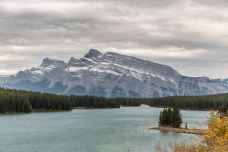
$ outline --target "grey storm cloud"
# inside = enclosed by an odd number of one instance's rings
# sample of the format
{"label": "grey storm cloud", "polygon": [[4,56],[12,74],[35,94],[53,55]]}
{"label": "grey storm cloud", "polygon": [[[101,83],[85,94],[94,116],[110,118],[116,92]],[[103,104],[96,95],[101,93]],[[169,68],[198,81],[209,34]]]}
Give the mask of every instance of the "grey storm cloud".
{"label": "grey storm cloud", "polygon": [[228,77],[228,42],[228,0],[159,0],[67,0],[63,1],[59,0],[0,0],[0,74],[8,74],[34,66],[38,66],[43,58],[46,57],[67,60],[72,56],[79,58],[83,56],[89,48],[96,48],[104,52],[111,51],[134,56],[169,65],[173,67],[183,74],[193,76]]}

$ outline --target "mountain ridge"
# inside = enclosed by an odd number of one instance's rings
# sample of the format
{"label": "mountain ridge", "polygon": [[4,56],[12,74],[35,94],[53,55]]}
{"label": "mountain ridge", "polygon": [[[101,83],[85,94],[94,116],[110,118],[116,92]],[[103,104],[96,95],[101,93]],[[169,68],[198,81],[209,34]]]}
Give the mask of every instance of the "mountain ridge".
{"label": "mountain ridge", "polygon": [[193,96],[198,95],[204,95],[222,93],[228,93],[228,79],[220,80],[222,79],[212,79],[205,77],[192,77],[184,76],[170,66],[160,64],[145,60],[135,57],[123,55],[113,52],[102,53],[95,49],[90,49],[84,57],[80,59],[76,59],[72,56],[68,62],[60,60],[45,58],[40,66],[32,68],[28,70],[20,71],[14,75],[4,76],[0,76],[0,86],[16,89],[23,89],[27,90],[61,94],[86,95],[92,95],[110,97],[144,98],[183,95],[189,95]]}

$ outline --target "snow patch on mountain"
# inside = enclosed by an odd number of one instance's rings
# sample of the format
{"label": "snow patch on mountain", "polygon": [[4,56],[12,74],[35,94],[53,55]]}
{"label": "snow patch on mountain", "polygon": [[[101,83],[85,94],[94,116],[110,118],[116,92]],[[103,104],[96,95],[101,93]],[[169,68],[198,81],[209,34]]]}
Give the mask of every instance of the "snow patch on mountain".
{"label": "snow patch on mountain", "polygon": [[179,95],[204,95],[209,94],[224,93],[228,92],[228,79],[221,80],[219,79],[212,79],[205,77],[196,78],[183,76],[171,67],[129,56],[119,54],[112,52],[108,52],[104,54],[95,49],[91,49],[82,59],[76,59],[73,57],[66,63],[60,60],[45,58],[40,66],[32,68],[29,70],[21,71],[13,75],[4,76],[0,76],[0,86],[19,89],[24,89],[44,92],[48,92],[62,94],[93,95],[109,97],[125,97],[142,98],[157,97]]}

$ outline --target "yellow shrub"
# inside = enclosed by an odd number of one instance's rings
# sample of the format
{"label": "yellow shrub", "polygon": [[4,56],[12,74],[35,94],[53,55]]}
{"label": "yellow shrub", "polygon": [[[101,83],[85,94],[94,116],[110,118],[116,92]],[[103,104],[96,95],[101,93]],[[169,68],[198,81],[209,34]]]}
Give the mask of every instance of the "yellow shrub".
{"label": "yellow shrub", "polygon": [[228,152],[228,116],[222,116],[215,112],[213,112],[212,111],[211,116],[208,122],[208,129],[205,130],[202,140],[202,142],[196,146],[197,145],[175,144],[173,148],[173,152]]}
{"label": "yellow shrub", "polygon": [[221,117],[217,114],[212,112],[211,117],[208,123],[208,129],[205,131],[203,139],[203,143],[206,145],[204,146],[208,151],[215,152],[228,152],[228,118],[227,116]]}

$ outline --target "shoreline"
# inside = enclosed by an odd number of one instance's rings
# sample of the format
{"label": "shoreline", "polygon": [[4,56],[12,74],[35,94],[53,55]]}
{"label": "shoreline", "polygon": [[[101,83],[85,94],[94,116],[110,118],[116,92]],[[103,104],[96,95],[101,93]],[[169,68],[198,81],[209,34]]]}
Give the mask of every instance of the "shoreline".
{"label": "shoreline", "polygon": [[[210,109],[198,109],[184,108],[180,108],[180,110],[189,111],[207,111],[216,110],[212,108]],[[148,105],[150,107],[155,108],[159,108],[170,107],[168,106],[152,106]]]}
{"label": "shoreline", "polygon": [[179,133],[190,134],[199,135],[203,135],[203,131],[205,130],[201,129],[191,129],[179,128],[175,128],[168,126],[161,126],[157,127],[149,128],[151,130],[158,130],[162,132],[170,132]]}
{"label": "shoreline", "polygon": [[[93,107],[77,107],[73,108],[70,110],[55,110],[39,109],[32,109],[32,111],[27,113],[25,112],[19,112],[21,113],[14,112],[10,112],[0,113],[0,115],[10,115],[25,114],[37,113],[46,112],[44,113],[48,112],[52,113],[53,112],[69,112],[73,110],[82,109],[92,110],[97,109],[118,109],[126,107],[141,107],[139,106],[122,106],[118,107],[104,107],[100,108],[96,107],[97,108]],[[188,109],[182,109],[180,110],[193,111],[210,111],[208,110],[204,110]],[[158,107],[156,106],[157,107],[150,106],[148,105],[149,108],[160,108],[162,107]],[[159,130],[159,128],[157,127],[155,127],[155,129]],[[152,129],[153,129],[153,128],[149,128]]]}

